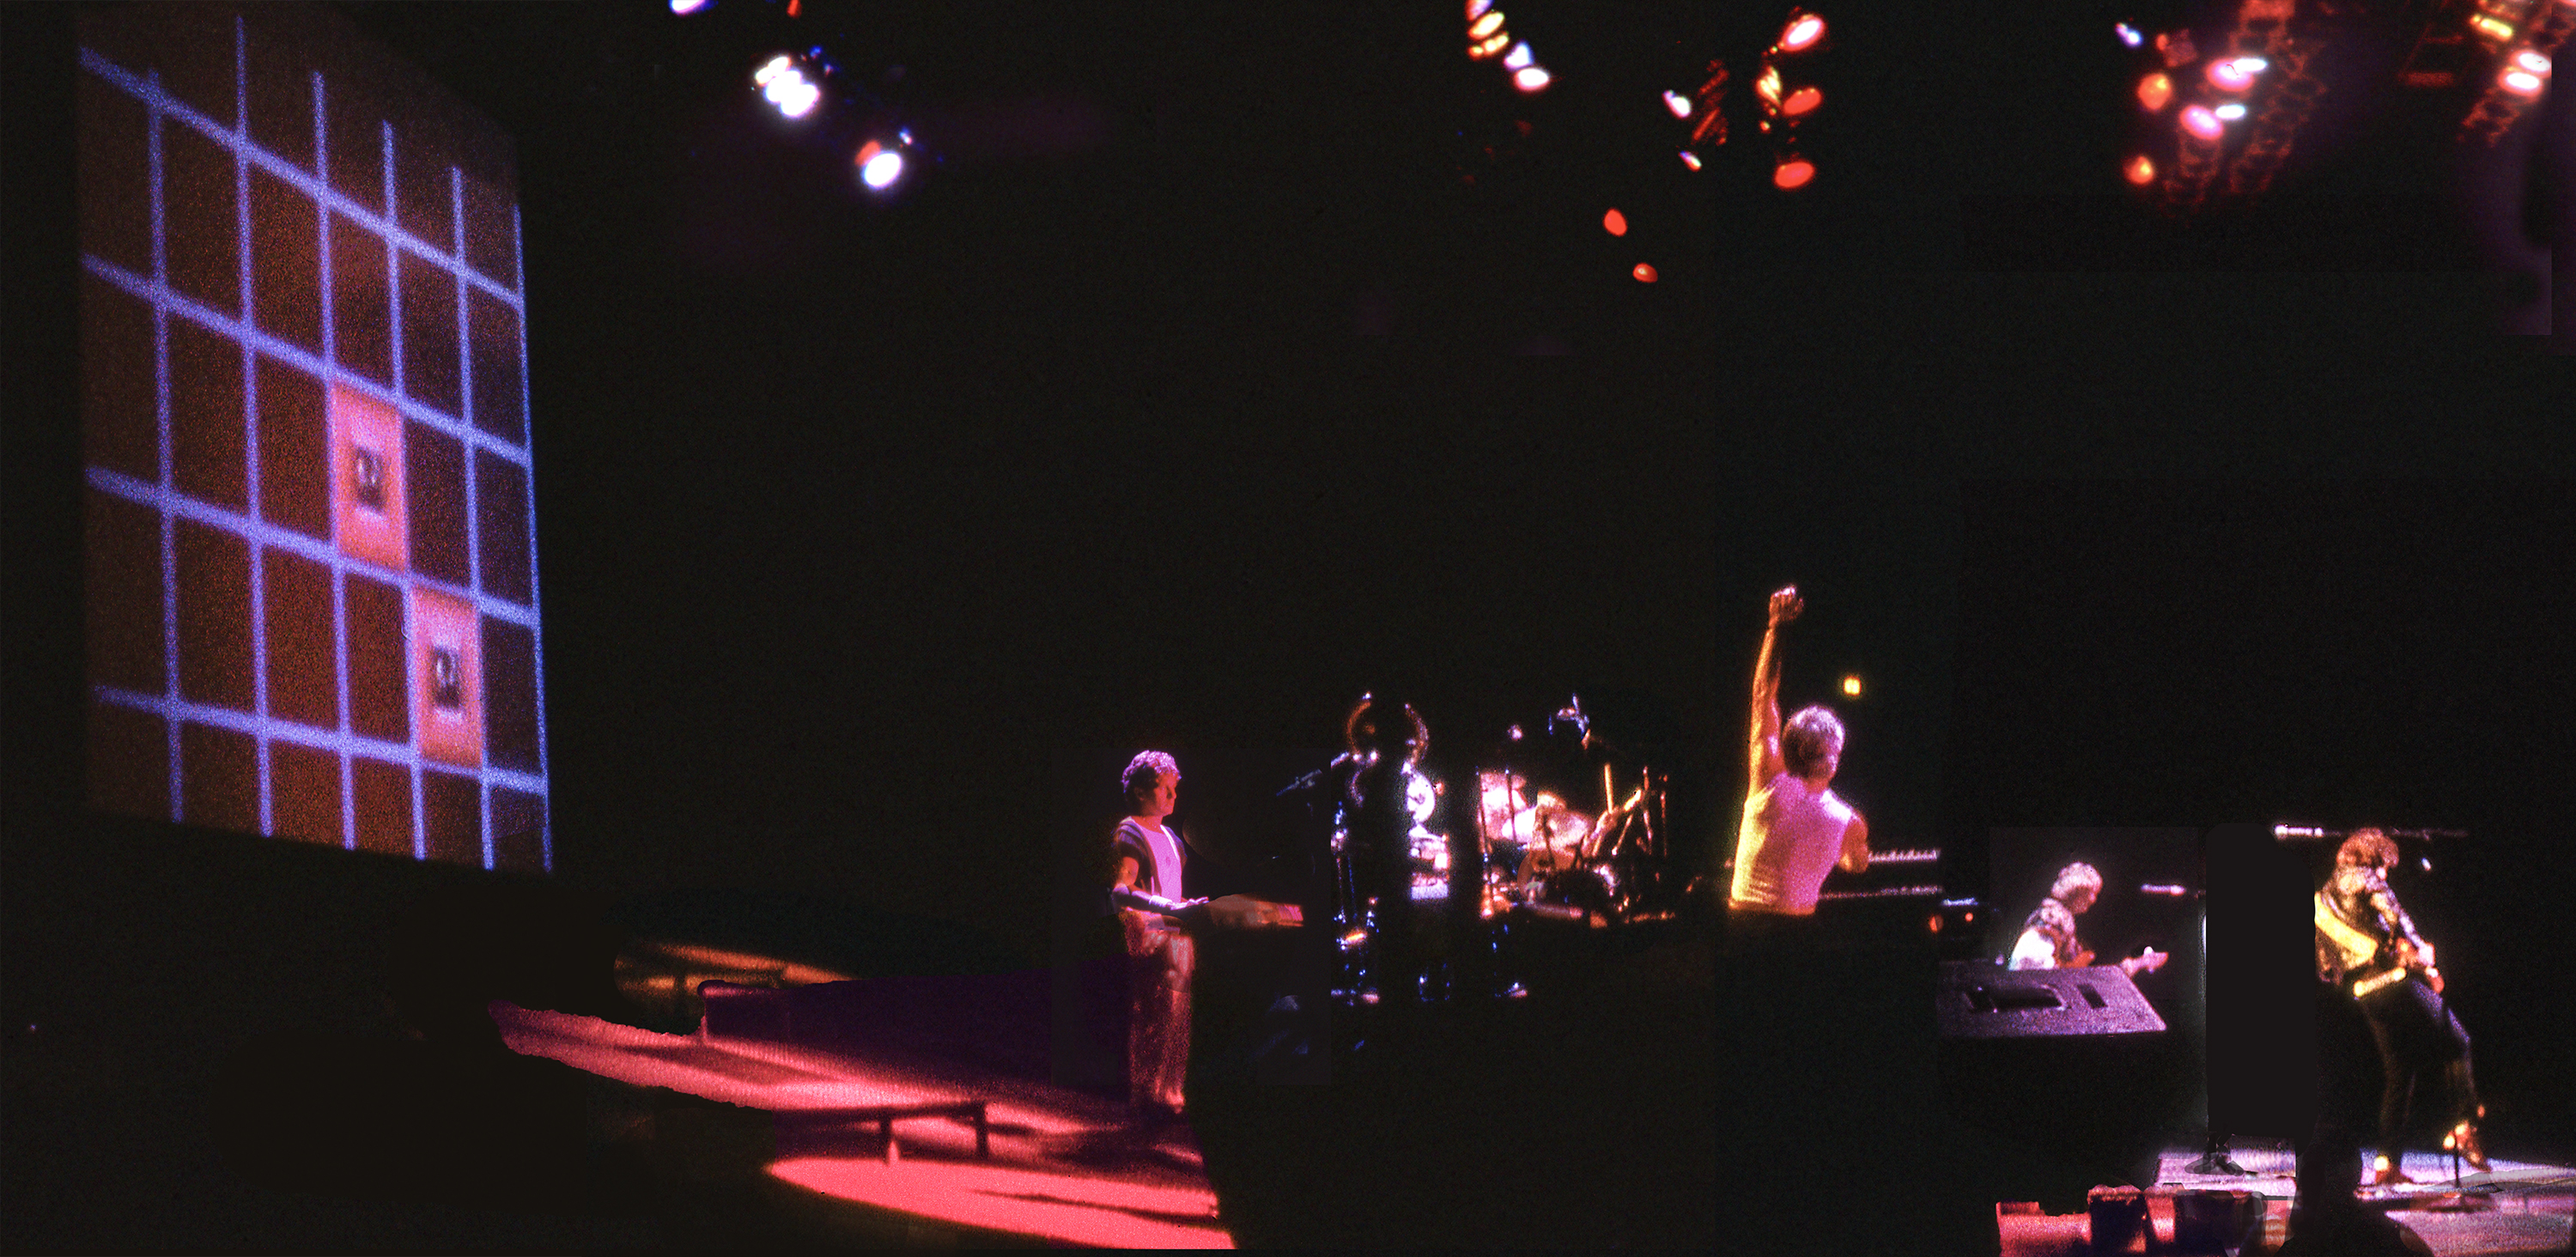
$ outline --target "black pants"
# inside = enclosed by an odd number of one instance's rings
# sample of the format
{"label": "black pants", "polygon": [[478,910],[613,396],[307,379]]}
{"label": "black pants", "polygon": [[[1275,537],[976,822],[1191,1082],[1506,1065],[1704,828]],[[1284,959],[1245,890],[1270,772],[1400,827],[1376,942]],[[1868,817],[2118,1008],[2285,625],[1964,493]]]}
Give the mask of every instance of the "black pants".
{"label": "black pants", "polygon": [[2420,981],[2409,978],[2373,992],[2359,1001],[2380,1058],[2383,1076],[2379,1121],[2380,1151],[2395,1164],[2413,1119],[2413,1103],[2418,1080],[2428,1075],[2440,1074],[2448,1108],[2448,1124],[2474,1120],[2478,1112],[2471,1067],[2470,1038],[2440,996]]}

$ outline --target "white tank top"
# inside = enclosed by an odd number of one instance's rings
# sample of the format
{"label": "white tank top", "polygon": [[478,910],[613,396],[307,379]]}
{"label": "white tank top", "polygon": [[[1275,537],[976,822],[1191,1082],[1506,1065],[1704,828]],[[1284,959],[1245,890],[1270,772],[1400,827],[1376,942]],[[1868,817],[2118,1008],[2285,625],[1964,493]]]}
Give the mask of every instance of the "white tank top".
{"label": "white tank top", "polygon": [[1740,828],[1730,900],[1738,905],[1804,915],[1813,912],[1821,883],[1840,856],[1844,834],[1855,816],[1852,809],[1829,789],[1812,791],[1804,780],[1784,771],[1746,801]]}

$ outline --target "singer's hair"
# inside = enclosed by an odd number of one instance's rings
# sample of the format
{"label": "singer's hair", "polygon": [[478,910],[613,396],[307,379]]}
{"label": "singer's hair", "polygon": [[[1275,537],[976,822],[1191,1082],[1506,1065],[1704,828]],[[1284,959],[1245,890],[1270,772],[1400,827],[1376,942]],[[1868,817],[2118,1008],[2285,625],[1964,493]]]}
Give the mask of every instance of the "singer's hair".
{"label": "singer's hair", "polygon": [[2346,838],[2337,851],[2336,862],[2338,867],[2358,866],[2386,870],[2397,862],[2399,855],[2396,845],[2385,833],[2376,828],[2365,828],[2356,831]]}
{"label": "singer's hair", "polygon": [[2049,897],[2062,903],[2069,902],[2078,889],[2089,889],[2098,897],[2104,882],[2099,872],[2088,863],[2079,861],[2070,864],[2060,871],[2052,885]]}
{"label": "singer's hair", "polygon": [[1795,712],[1786,723],[1781,734],[1781,752],[1784,763],[1792,775],[1806,777],[1820,770],[1828,757],[1838,756],[1845,742],[1845,729],[1833,711],[1821,705],[1812,705]]}
{"label": "singer's hair", "polygon": [[1126,767],[1122,776],[1122,784],[1131,805],[1139,805],[1143,802],[1145,794],[1153,788],[1162,774],[1168,773],[1178,777],[1179,770],[1173,756],[1160,751],[1148,750],[1135,756]]}

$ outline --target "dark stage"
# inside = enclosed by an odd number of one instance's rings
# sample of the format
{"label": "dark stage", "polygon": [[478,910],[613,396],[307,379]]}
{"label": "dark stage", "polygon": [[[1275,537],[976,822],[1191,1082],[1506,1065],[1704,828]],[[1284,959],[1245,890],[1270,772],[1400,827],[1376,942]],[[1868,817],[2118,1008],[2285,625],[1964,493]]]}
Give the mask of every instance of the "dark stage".
{"label": "dark stage", "polygon": [[[2277,1149],[2349,1110],[2356,1039],[2314,1017],[2309,901],[2333,848],[2271,842],[2270,825],[2428,830],[2391,873],[2473,1042],[2485,1141],[2524,1218],[2562,1217],[2576,1106],[2554,948],[2576,867],[2568,345],[2576,331],[2576,110],[2553,88],[2494,159],[2455,154],[2451,98],[2384,90],[2364,40],[2272,196],[2186,222],[2152,213],[2120,171],[2150,125],[2117,24],[2219,40],[2248,4],[1822,8],[1830,39],[1778,67],[1828,101],[1794,129],[1756,91],[1791,8],[1509,6],[1549,85],[1463,53],[1460,5],[975,7],[725,0],[686,16],[664,4],[434,5],[2,7],[0,601],[0,1244],[13,1251],[507,1250],[1084,1244],[1680,1246],[1768,1252],[1987,1252],[2067,1243],[2094,1186],[2159,1187],[2174,1149]],[[1417,709],[1462,895],[1438,900],[1447,998],[1311,1013],[1319,861],[1279,792],[1336,756],[1363,693]],[[1121,946],[1095,883],[1131,755],[1173,753],[1190,894],[1304,903],[1307,926],[1206,941],[1184,1134],[1124,1132]],[[1781,709],[1830,704],[1848,731],[1833,784],[1892,862],[1828,878],[1816,917],[1750,924],[1721,910],[1746,792],[1745,704],[1771,591],[1795,584],[1808,609],[1782,632]],[[2103,875],[2085,944],[2173,957],[2136,986],[2167,1027],[2146,1038],[1963,1056],[1935,1018],[1942,963],[2003,958],[2064,862]],[[1471,868],[1478,784],[1573,701],[1601,740],[1549,787],[1587,817],[1656,775],[1658,901],[1527,874],[1515,902]],[[800,123],[751,77],[783,54],[830,91]],[[1687,149],[1721,57],[1733,138]],[[2456,1219],[2436,1252],[2526,1251]],[[707,1034],[707,980],[758,993]],[[2319,21],[2394,21],[2371,6],[2297,6]],[[909,154],[882,189],[854,153]]]}

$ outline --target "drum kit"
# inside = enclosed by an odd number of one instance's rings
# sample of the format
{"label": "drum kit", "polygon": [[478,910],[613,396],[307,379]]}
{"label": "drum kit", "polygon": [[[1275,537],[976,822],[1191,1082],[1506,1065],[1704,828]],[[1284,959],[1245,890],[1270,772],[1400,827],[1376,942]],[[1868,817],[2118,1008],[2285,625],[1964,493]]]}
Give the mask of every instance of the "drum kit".
{"label": "drum kit", "polygon": [[[1649,764],[1636,765],[1633,789],[1622,799],[1616,791],[1623,772],[1605,742],[1593,734],[1577,699],[1550,720],[1551,732],[1573,731],[1576,754],[1539,752],[1522,758],[1576,760],[1574,765],[1559,764],[1560,777],[1580,772],[1585,761],[1598,761],[1602,800],[1599,812],[1584,812],[1555,791],[1538,787],[1504,755],[1505,767],[1478,769],[1477,833],[1484,853],[1485,880],[1480,914],[1488,919],[1515,915],[1616,924],[1658,914],[1672,872],[1667,845],[1666,776]],[[1527,743],[1517,726],[1509,733],[1506,748]]]}

